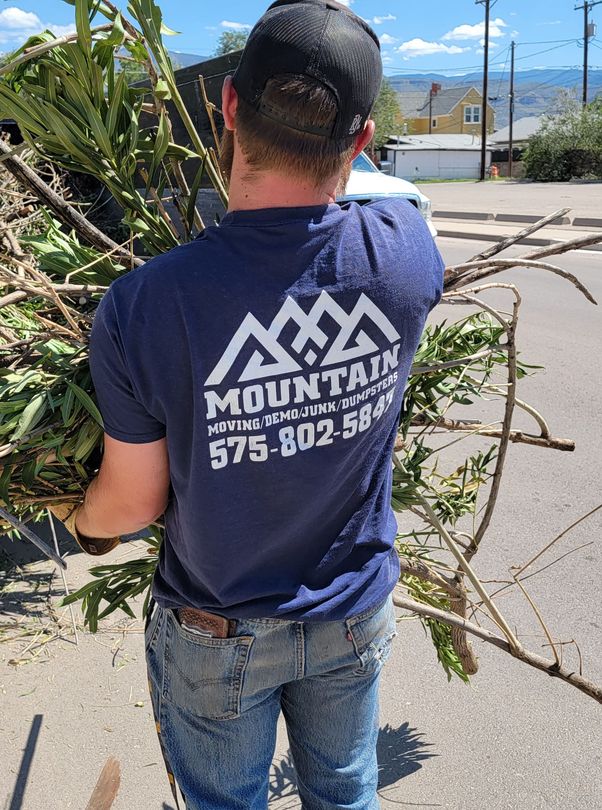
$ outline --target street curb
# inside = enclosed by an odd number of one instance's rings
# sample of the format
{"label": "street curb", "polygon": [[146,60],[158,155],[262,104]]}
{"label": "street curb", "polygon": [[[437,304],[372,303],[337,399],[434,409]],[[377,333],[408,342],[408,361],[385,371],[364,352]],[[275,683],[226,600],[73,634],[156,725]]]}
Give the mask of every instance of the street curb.
{"label": "street curb", "polygon": [[464,212],[442,211],[433,211],[433,217],[460,220],[493,221],[495,218],[494,214],[490,213],[472,212]]}
{"label": "street curb", "polygon": [[[463,239],[470,240],[488,242],[499,242],[503,241],[508,237],[498,234],[485,233],[480,234],[469,232],[464,232],[457,230],[448,230],[437,228],[439,237]],[[532,236],[519,240],[517,244],[537,246],[547,246],[561,244],[568,240],[548,239]],[[602,243],[601,244],[593,245],[578,249],[594,252],[602,252]]]}
{"label": "street curb", "polygon": [[[545,217],[537,215],[508,214],[501,213],[495,215],[495,219],[497,222],[534,224]],[[561,216],[550,222],[551,225],[571,225],[571,219],[567,216]]]}
{"label": "street curb", "polygon": [[[502,213],[495,214],[491,213],[469,212],[463,212],[439,210],[433,210],[433,218],[448,219],[462,221],[466,220],[477,221],[493,221],[503,223],[533,224],[543,219],[545,215],[512,214]],[[563,216],[549,222],[551,225],[560,226],[572,225],[576,227],[602,227],[602,219],[594,218],[577,218],[573,220],[567,216]]]}

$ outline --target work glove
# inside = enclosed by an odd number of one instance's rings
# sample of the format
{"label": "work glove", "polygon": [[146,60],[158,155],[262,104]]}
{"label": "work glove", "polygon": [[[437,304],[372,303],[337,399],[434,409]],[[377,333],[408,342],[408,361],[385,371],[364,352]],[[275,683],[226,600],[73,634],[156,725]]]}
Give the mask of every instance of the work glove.
{"label": "work glove", "polygon": [[60,503],[50,506],[50,511],[65,527],[74,538],[83,551],[93,556],[101,556],[107,554],[119,545],[121,541],[121,537],[105,538],[90,538],[78,532],[75,524],[77,515],[80,505],[71,503]]}

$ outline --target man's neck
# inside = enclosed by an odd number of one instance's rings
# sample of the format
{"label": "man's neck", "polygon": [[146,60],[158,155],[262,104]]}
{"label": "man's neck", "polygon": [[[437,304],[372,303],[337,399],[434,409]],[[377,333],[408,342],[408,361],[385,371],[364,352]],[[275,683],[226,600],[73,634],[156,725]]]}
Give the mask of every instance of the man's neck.
{"label": "man's neck", "polygon": [[337,177],[325,183],[319,188],[287,176],[268,172],[252,175],[233,170],[230,185],[228,211],[253,210],[269,208],[318,206],[334,203],[336,199]]}

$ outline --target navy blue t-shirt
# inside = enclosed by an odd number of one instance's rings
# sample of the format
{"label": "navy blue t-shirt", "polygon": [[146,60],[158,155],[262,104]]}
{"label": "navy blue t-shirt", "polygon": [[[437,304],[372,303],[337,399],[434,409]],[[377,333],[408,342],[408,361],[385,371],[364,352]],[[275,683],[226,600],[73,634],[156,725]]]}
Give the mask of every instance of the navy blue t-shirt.
{"label": "navy blue t-shirt", "polygon": [[275,617],[311,621],[340,620],[383,602],[400,577],[395,543],[396,521],[390,505],[391,459],[407,377],[429,312],[441,297],[444,265],[420,212],[404,199],[389,199],[363,206],[351,204],[230,212],[218,226],[209,227],[194,241],[156,258],[113,283],[98,308],[91,339],[91,370],[107,434],[122,442],[145,443],[167,437],[171,484],[164,539],[152,593],[162,607],[192,606],[235,618]]}

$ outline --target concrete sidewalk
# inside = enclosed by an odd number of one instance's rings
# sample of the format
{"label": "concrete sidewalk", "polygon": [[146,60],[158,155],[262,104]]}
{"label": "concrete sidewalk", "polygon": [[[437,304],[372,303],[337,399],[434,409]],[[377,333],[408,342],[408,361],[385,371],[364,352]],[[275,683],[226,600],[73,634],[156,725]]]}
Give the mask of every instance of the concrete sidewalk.
{"label": "concrete sidewalk", "polygon": [[[463,220],[435,219],[434,223],[440,237],[475,240],[489,242],[499,242],[527,227],[524,223],[515,223],[479,222]],[[581,236],[591,233],[599,233],[602,239],[602,228],[590,229],[580,229],[572,227],[560,227],[548,226],[523,239],[516,244],[530,246],[546,246],[570,241]],[[602,252],[602,242],[582,248],[586,251]]]}
{"label": "concrete sidewalk", "polygon": [[532,215],[540,218],[562,208],[571,208],[571,216],[581,219],[602,218],[602,182],[544,183],[534,183],[527,181],[509,181],[499,180],[480,183],[475,182],[457,183],[431,183],[417,184],[421,191],[431,199],[434,211],[487,213],[495,215],[506,214]]}
{"label": "concrete sidewalk", "polygon": [[[519,244],[537,246],[543,246],[569,241],[587,233],[602,233],[602,183],[533,183],[522,181],[490,181],[485,183],[432,183],[418,184],[420,188],[432,201],[435,227],[441,237],[477,240],[492,242],[500,241],[526,228],[531,224],[563,208],[572,209],[568,215],[523,240]],[[584,249],[602,252],[602,245],[594,245]]]}

